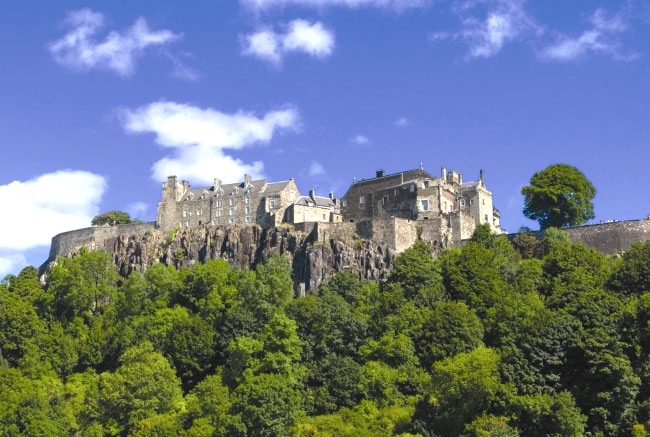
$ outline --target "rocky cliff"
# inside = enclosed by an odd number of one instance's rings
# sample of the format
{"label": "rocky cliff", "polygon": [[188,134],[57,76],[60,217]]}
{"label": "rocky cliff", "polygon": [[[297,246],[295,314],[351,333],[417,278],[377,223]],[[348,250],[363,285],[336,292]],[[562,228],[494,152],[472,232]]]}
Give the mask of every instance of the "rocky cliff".
{"label": "rocky cliff", "polygon": [[[211,259],[226,259],[231,265],[243,268],[249,268],[275,254],[285,255],[293,266],[294,278],[294,289],[299,296],[314,289],[335,272],[349,271],[361,278],[380,281],[387,277],[395,251],[370,240],[363,240],[353,233],[337,232],[333,234],[315,226],[299,229],[289,226],[265,229],[258,226],[235,226],[226,227],[214,226],[201,226],[178,229],[165,233],[155,229],[150,229],[143,233],[126,233],[107,239],[101,244],[96,244],[93,248],[106,250],[112,254],[114,263],[124,277],[133,271],[144,271],[150,266],[161,263],[179,268],[205,262]],[[84,245],[69,250],[64,256],[74,256]]]}

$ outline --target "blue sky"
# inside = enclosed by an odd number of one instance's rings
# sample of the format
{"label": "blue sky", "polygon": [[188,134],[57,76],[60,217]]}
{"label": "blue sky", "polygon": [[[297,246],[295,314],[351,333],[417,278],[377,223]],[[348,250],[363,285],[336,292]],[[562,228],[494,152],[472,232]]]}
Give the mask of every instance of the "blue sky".
{"label": "blue sky", "polygon": [[650,150],[650,5],[649,1],[399,0],[296,0],[71,2],[3,2],[0,6],[0,143],[3,151],[0,184],[0,278],[29,264],[38,266],[46,259],[51,237],[60,232],[88,226],[93,215],[110,210],[124,210],[145,221],[153,220],[162,182],[172,173],[196,186],[209,185],[215,176],[227,183],[242,179],[244,173],[277,181],[295,177],[301,190],[342,196],[354,179],[373,177],[377,168],[392,173],[420,166],[438,176],[441,166],[462,172],[465,180],[476,180],[482,168],[505,228],[514,232],[522,226],[538,227],[522,215],[523,201],[520,191],[534,173],[553,163],[568,163],[581,169],[597,188],[594,221],[640,219],[650,214],[650,192],[646,185]]}

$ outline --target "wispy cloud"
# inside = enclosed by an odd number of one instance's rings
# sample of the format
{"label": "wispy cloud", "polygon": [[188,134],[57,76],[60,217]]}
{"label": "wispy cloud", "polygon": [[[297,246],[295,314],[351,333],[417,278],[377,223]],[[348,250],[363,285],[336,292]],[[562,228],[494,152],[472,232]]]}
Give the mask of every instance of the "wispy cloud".
{"label": "wispy cloud", "polygon": [[324,176],[326,173],[324,168],[322,164],[316,161],[312,161],[308,171],[309,176],[313,177],[317,177]]}
{"label": "wispy cloud", "polygon": [[525,8],[525,0],[466,0],[455,3],[452,9],[461,21],[461,27],[459,31],[454,32],[446,31],[429,33],[429,41],[436,42],[451,39],[459,39],[465,42],[468,47],[465,59],[488,58],[494,56],[500,52],[506,44],[525,38],[529,34],[540,34],[543,30],[528,13]]}
{"label": "wispy cloud", "polygon": [[170,102],[156,102],[134,110],[126,110],[122,112],[125,131],[133,133],[153,133],[157,144],[171,150],[171,154],[156,162],[152,167],[154,179],[160,181],[171,175],[186,176],[190,175],[196,182],[211,183],[214,177],[219,177],[223,182],[241,180],[246,173],[259,178],[262,174],[264,164],[260,161],[246,163],[228,154],[227,149],[236,150],[257,144],[270,142],[276,133],[282,131],[298,131],[300,122],[298,110],[290,107],[269,112],[260,117],[252,113],[242,111],[232,114],[227,114],[211,108],[204,109],[189,105]]}
{"label": "wispy cloud", "polygon": [[335,42],[334,33],[319,22],[311,22],[301,19],[297,19],[287,24],[285,33],[277,33],[270,29],[261,29],[254,33],[242,37],[242,54],[249,56],[256,57],[276,65],[280,65],[286,55],[292,53],[304,53],[312,57],[322,59],[330,56],[334,50]]}
{"label": "wispy cloud", "polygon": [[[469,59],[482,57],[486,58],[496,55],[508,43],[516,40],[531,31],[539,32],[539,28],[525,10],[523,0],[499,0],[497,1],[486,1],[487,10],[484,17],[478,18],[472,16],[463,18],[461,36],[470,47],[467,55]],[[482,2],[472,2],[477,5]]]}
{"label": "wispy cloud", "polygon": [[405,117],[401,117],[394,121],[393,125],[396,127],[400,128],[404,128],[412,126],[412,122],[407,118]]}
{"label": "wispy cloud", "polygon": [[361,8],[363,7],[370,8],[393,9],[391,10],[401,11],[414,8],[420,8],[432,4],[434,0],[240,0],[241,4],[248,9],[260,11],[289,6],[295,6],[307,8],[323,9],[332,7]]}
{"label": "wispy cloud", "polygon": [[54,59],[60,65],[81,71],[86,71],[97,69],[112,71],[123,77],[131,76],[135,70],[137,59],[142,56],[146,49],[157,46],[165,46],[181,38],[181,35],[165,30],[152,31],[144,18],[138,18],[131,27],[123,31],[111,31],[103,41],[99,42],[94,38],[98,31],[104,27],[105,17],[102,13],[96,12],[89,9],[82,9],[69,13],[65,23],[72,29],[60,39],[51,43],[48,48]]}
{"label": "wispy cloud", "polygon": [[627,30],[627,24],[623,18],[619,15],[607,17],[605,11],[599,8],[595,12],[589,19],[591,28],[583,32],[578,37],[572,37],[564,35],[559,36],[555,43],[545,48],[538,53],[539,57],[544,60],[565,62],[574,60],[589,54],[594,53],[606,54],[618,59],[634,59],[637,55],[633,53],[624,53],[618,36]]}
{"label": "wispy cloud", "polygon": [[25,264],[24,252],[31,249],[49,246],[54,235],[71,229],[89,227],[93,217],[97,215],[101,198],[106,188],[106,181],[102,176],[83,171],[64,170],[42,175],[28,181],[16,181],[0,186],[0,204],[11,205],[18,216],[6,214],[0,215],[0,279],[15,268]]}
{"label": "wispy cloud", "polygon": [[360,134],[358,134],[353,137],[349,140],[354,144],[359,145],[365,145],[369,143],[369,138],[364,135]]}
{"label": "wispy cloud", "polygon": [[138,219],[143,220],[143,218],[147,212],[149,207],[148,203],[142,202],[135,202],[130,204],[126,208],[127,212],[132,219]]}

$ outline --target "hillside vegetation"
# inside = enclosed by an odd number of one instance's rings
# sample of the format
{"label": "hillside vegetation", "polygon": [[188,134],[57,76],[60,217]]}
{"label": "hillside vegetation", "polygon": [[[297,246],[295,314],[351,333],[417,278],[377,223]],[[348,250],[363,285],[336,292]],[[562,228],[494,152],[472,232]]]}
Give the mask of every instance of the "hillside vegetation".
{"label": "hillside vegetation", "polygon": [[32,266],[0,283],[0,435],[97,436],[441,436],[645,436],[650,427],[650,243],[636,244],[622,256],[607,257],[579,243],[570,243],[562,232],[550,228],[541,242],[522,234],[512,245],[481,226],[465,247],[446,250],[434,260],[429,247],[421,241],[395,258],[390,278],[382,284],[360,281],[350,273],[338,273],[311,295],[293,298],[291,269],[286,259],[276,255],[253,270],[237,270],[220,260],[179,270],[159,264],[123,279],[116,273],[110,254],[87,251],[74,258],[60,258],[43,286]]}

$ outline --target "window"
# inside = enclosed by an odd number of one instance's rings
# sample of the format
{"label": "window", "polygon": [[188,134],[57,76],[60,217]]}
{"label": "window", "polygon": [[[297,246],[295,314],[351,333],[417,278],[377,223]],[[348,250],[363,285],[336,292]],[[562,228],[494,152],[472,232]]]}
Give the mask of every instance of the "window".
{"label": "window", "polygon": [[359,197],[359,203],[360,205],[364,205],[365,203],[365,195],[364,197],[363,195]]}
{"label": "window", "polygon": [[245,213],[246,215],[250,214],[250,206],[246,206],[245,209]]}
{"label": "window", "polygon": [[215,225],[215,221],[213,218],[211,221],[211,225]]}
{"label": "window", "polygon": [[347,200],[343,199],[345,200],[342,200],[342,207],[345,207],[343,208],[347,207]]}
{"label": "window", "polygon": [[231,197],[229,200],[229,204],[230,206],[234,206],[235,204],[235,199]]}
{"label": "window", "polygon": [[325,221],[326,219],[326,214],[324,214],[326,213],[322,214],[322,220]]}
{"label": "window", "polygon": [[425,180],[423,184],[424,186],[424,188],[429,188],[429,180]]}
{"label": "window", "polygon": [[234,208],[229,208],[229,215],[232,216],[234,215]]}
{"label": "window", "polygon": [[217,217],[221,217],[222,215],[222,209],[217,209],[216,213]]}
{"label": "window", "polygon": [[422,206],[422,210],[424,211],[428,211],[429,207],[429,201],[427,200],[422,200],[421,202]]}
{"label": "window", "polygon": [[400,189],[396,188],[395,187],[394,192],[395,197],[397,197],[399,194],[399,190]]}
{"label": "window", "polygon": [[197,209],[196,213],[197,215],[201,215],[202,211],[201,209]]}
{"label": "window", "polygon": [[383,205],[387,205],[388,201],[388,196],[383,196]]}
{"label": "window", "polygon": [[295,194],[293,190],[290,190],[289,194],[289,198],[293,203],[294,199]]}
{"label": "window", "polygon": [[276,200],[272,199],[269,201],[269,205],[270,209],[274,209],[275,207],[275,201]]}
{"label": "window", "polygon": [[247,195],[245,198],[245,204],[249,205],[248,204],[250,203],[250,199]]}
{"label": "window", "polygon": [[232,217],[229,218],[229,223],[232,224],[234,223],[234,218]]}
{"label": "window", "polygon": [[220,208],[222,207],[222,199],[218,199],[217,202],[217,207]]}
{"label": "window", "polygon": [[466,199],[462,198],[460,200],[460,206],[463,207],[465,206],[465,200]]}
{"label": "window", "polygon": [[183,210],[183,217],[187,217],[187,210]]}
{"label": "window", "polygon": [[251,217],[247,216],[245,218],[245,223],[250,223],[250,218]]}

